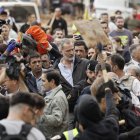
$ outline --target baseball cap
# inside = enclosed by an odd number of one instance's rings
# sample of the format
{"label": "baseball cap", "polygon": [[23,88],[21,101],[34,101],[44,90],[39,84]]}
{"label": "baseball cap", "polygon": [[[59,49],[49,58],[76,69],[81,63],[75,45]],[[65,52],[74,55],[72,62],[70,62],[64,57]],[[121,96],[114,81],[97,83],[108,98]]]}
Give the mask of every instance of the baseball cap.
{"label": "baseball cap", "polygon": [[94,71],[95,71],[95,68],[97,64],[97,61],[93,60],[91,60],[88,62],[87,69],[87,70]]}

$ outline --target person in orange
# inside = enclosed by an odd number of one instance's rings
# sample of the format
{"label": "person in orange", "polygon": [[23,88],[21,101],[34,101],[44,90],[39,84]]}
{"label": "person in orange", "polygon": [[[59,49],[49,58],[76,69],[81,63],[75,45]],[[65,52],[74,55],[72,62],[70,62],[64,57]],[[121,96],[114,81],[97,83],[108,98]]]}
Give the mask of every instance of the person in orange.
{"label": "person in orange", "polygon": [[42,28],[36,25],[34,25],[30,27],[26,32],[27,36],[28,34],[32,36],[33,38],[37,43],[37,51],[41,54],[43,54],[47,52],[47,48],[49,44],[48,45],[47,34],[41,29]]}

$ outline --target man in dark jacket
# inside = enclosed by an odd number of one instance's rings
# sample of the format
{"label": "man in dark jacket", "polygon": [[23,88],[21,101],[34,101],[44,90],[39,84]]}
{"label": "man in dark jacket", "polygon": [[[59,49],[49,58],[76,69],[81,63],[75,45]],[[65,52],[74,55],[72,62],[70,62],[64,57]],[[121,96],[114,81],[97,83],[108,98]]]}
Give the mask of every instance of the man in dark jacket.
{"label": "man in dark jacket", "polygon": [[80,101],[77,107],[77,113],[79,125],[79,128],[81,132],[79,134],[74,140],[113,140],[117,140],[118,138],[118,132],[119,128],[118,123],[118,112],[116,108],[113,100],[113,96],[112,92],[109,88],[105,88],[106,96],[106,114],[105,118],[102,118],[101,111],[99,106],[94,96],[88,95],[83,95],[80,99]]}
{"label": "man in dark jacket", "polygon": [[[55,68],[58,68],[59,72],[60,70],[61,78],[61,84],[63,88],[64,93],[67,95],[68,99],[73,95],[70,94],[72,90],[76,85],[79,82],[86,79],[86,71],[88,62],[89,61],[85,59],[81,59],[75,56],[74,51],[74,47],[72,41],[68,39],[63,39],[61,46],[61,51],[63,56],[60,61],[61,62],[56,62],[54,65]],[[71,106],[70,109],[71,111]]]}
{"label": "man in dark jacket", "polygon": [[[100,63],[98,63],[95,68],[96,78],[99,77],[101,77],[103,75],[102,68]],[[81,95],[87,94],[91,94],[90,87],[92,86],[90,85],[86,87],[81,91]],[[109,64],[105,63],[105,67],[107,71],[107,72],[111,72],[111,66]],[[94,60],[89,60],[92,61]],[[92,67],[93,69],[93,66]]]}
{"label": "man in dark jacket", "polygon": [[42,65],[41,56],[37,53],[33,53],[35,54],[30,55],[29,62],[29,68],[32,70],[28,72],[24,72],[26,73],[25,77],[25,81],[28,88],[30,92],[38,93],[43,94],[42,91],[43,91],[42,84],[41,76],[42,74]]}
{"label": "man in dark jacket", "polygon": [[67,97],[69,105],[69,108],[70,112],[73,112],[73,110],[76,100],[75,101],[75,96],[73,94],[75,89],[75,85],[82,80],[86,79],[86,71],[88,60],[84,59],[81,59],[75,56],[74,51],[74,46],[71,40],[69,39],[63,39],[61,45],[61,50],[60,50],[63,56],[60,61],[60,62],[55,63],[54,67],[56,68],[60,71],[61,77],[61,83],[63,90]]}
{"label": "man in dark jacket", "polygon": [[98,66],[97,61],[93,60],[90,60],[88,63],[86,71],[86,77],[87,75],[86,79],[82,80],[75,85],[75,87],[76,87],[74,91],[75,91],[74,94],[78,93],[76,94],[78,95],[76,95],[78,99],[77,102],[78,102],[80,96],[84,94],[91,94],[90,91],[90,87],[92,83],[93,83],[96,78],[95,69],[95,68],[97,64]]}

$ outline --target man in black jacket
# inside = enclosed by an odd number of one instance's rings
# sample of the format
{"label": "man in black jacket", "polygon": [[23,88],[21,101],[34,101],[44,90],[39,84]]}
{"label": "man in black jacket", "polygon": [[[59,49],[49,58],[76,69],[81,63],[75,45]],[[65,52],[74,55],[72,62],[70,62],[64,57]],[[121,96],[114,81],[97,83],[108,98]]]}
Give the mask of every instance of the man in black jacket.
{"label": "man in black jacket", "polygon": [[55,68],[58,68],[59,72],[60,70],[61,78],[61,84],[63,88],[64,93],[68,96],[74,86],[79,82],[86,79],[86,72],[88,61],[87,59],[81,59],[75,56],[74,51],[74,46],[71,40],[69,39],[63,39],[63,40],[61,44],[61,52],[63,56],[60,61],[56,62],[54,65]]}
{"label": "man in black jacket", "polygon": [[77,113],[79,125],[80,132],[79,135],[74,138],[74,140],[113,140],[118,140],[118,132],[119,128],[118,123],[118,112],[115,106],[113,99],[113,94],[111,90],[109,88],[105,88],[106,96],[105,94],[106,106],[106,115],[103,119],[102,117],[100,108],[95,97],[90,95],[83,95],[80,99],[80,101],[77,107]]}

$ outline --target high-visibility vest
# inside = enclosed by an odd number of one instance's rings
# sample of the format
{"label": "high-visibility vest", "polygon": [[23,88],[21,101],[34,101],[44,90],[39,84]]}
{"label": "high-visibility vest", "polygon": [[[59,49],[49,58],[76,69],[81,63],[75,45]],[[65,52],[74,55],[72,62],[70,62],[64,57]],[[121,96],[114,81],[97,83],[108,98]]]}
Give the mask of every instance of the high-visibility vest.
{"label": "high-visibility vest", "polygon": [[65,136],[66,140],[73,140],[73,138],[77,136],[78,132],[77,128],[67,131],[63,132],[64,136]]}

